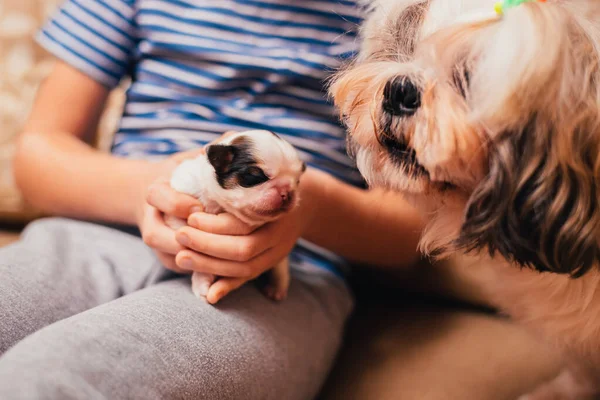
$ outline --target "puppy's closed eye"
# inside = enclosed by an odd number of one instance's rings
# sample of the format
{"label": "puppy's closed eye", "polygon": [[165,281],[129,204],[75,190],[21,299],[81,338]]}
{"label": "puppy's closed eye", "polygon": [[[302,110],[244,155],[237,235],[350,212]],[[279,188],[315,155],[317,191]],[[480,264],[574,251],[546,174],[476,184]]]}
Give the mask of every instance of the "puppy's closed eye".
{"label": "puppy's closed eye", "polygon": [[470,72],[466,67],[462,66],[457,68],[453,71],[452,82],[456,88],[459,94],[466,99],[469,88],[470,82]]}
{"label": "puppy's closed eye", "polygon": [[251,166],[242,170],[238,175],[238,182],[240,186],[247,188],[257,186],[269,180],[268,176],[264,172],[261,168],[255,166]]}

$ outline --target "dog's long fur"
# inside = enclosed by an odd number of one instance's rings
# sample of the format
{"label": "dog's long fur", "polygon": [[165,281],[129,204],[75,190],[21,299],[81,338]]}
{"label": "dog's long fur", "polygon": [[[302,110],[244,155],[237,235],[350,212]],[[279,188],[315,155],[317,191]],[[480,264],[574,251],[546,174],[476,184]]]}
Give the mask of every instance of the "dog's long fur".
{"label": "dog's long fur", "polygon": [[[362,49],[356,60],[336,76],[330,89],[350,133],[349,146],[364,176],[372,185],[401,190],[431,218],[420,244],[425,253],[442,256],[458,252],[476,253],[496,264],[497,280],[490,284],[490,292],[507,312],[532,326],[548,338],[584,358],[588,370],[600,369],[600,186],[600,2],[593,0],[550,0],[544,3],[531,2],[509,9],[501,19],[493,14],[494,0],[381,0],[370,3],[369,15],[362,27]],[[420,104],[409,114],[389,112],[390,81],[417,86]],[[600,388],[600,374],[591,379],[599,382],[594,389]]]}

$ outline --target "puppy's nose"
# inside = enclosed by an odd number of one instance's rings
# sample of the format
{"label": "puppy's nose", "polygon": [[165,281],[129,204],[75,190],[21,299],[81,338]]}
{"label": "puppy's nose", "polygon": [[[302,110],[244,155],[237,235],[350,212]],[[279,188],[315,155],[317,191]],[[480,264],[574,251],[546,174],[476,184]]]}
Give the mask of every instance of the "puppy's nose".
{"label": "puppy's nose", "polygon": [[399,116],[411,116],[417,111],[421,104],[421,94],[419,88],[408,78],[404,76],[400,76],[394,78],[386,83],[384,90],[384,96],[383,107],[384,111],[392,115]]}
{"label": "puppy's nose", "polygon": [[294,193],[290,191],[291,192],[285,192],[281,193],[281,200],[282,198],[281,207],[282,209],[286,210],[289,208],[293,201]]}

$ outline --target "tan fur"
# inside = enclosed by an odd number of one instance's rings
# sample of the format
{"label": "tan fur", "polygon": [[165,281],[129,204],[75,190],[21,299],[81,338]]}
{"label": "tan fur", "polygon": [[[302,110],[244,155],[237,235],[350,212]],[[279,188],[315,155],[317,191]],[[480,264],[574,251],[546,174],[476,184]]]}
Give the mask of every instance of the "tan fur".
{"label": "tan fur", "polygon": [[[487,289],[498,305],[512,316],[533,328],[549,341],[562,347],[568,360],[576,359],[585,372],[576,374],[582,379],[567,379],[563,373],[557,383],[581,381],[567,398],[581,398],[583,389],[600,393],[600,271],[598,266],[600,226],[600,2],[594,0],[550,0],[545,3],[530,2],[508,10],[501,19],[493,15],[494,0],[376,0],[362,30],[363,46],[356,60],[336,76],[331,85],[332,94],[350,133],[349,148],[356,155],[358,167],[372,186],[383,186],[404,192],[431,219],[420,244],[424,252],[443,256],[457,251],[474,250],[484,263],[493,263],[496,276]],[[421,106],[412,116],[390,117],[382,106],[386,84],[401,75],[420,88]],[[422,177],[410,174],[411,166],[392,159],[382,142],[388,136],[405,143],[428,174]],[[511,243],[512,232],[528,246]],[[526,223],[537,221],[528,237]],[[540,272],[521,267],[535,266]]]}

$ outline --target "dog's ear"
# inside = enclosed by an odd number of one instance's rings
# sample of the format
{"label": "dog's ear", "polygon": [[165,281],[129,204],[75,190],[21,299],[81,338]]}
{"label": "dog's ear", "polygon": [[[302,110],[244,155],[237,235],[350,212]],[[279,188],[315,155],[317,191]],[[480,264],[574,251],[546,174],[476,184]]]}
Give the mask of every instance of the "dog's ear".
{"label": "dog's ear", "polygon": [[207,147],[207,156],[208,160],[215,170],[217,180],[220,186],[225,189],[231,189],[238,186],[237,174],[246,167],[257,163],[255,152],[255,147],[251,139],[244,135],[232,139],[229,145],[221,144],[213,144]]}
{"label": "dog's ear", "polygon": [[473,192],[467,206],[465,218],[457,244],[461,248],[468,251],[488,250],[491,255],[499,254],[511,262],[540,271],[550,271],[579,277],[598,264],[600,253],[598,243],[600,224],[600,212],[598,204],[598,186],[596,170],[598,161],[598,147],[589,143],[597,135],[575,129],[572,134],[563,134],[539,123],[534,119],[520,132],[510,132],[498,137],[490,147],[488,175]]}
{"label": "dog's ear", "polygon": [[222,175],[227,174],[233,163],[235,157],[236,147],[229,145],[214,144],[207,147],[207,156],[210,163],[214,168],[218,176]]}

